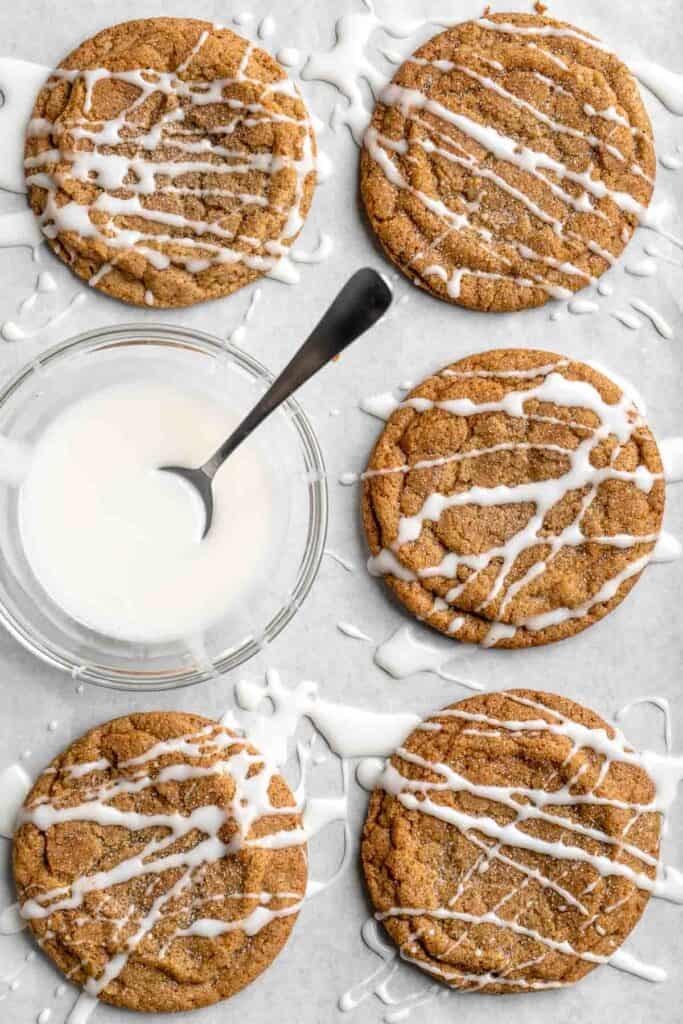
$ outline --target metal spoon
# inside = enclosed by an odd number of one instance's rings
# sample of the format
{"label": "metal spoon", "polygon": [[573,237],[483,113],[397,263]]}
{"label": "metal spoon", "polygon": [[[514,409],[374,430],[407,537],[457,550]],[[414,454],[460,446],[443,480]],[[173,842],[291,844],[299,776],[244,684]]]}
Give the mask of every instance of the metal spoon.
{"label": "metal spoon", "polygon": [[358,271],[348,280],[308,338],[256,405],[221,446],[198,468],[178,466],[164,466],[159,469],[180,476],[197,490],[204,506],[205,521],[202,539],[208,534],[213,518],[213,503],[212,482],[215,475],[226,460],[262,421],[305,382],[369,328],[384,314],[391,302],[391,291],[381,276],[369,267]]}

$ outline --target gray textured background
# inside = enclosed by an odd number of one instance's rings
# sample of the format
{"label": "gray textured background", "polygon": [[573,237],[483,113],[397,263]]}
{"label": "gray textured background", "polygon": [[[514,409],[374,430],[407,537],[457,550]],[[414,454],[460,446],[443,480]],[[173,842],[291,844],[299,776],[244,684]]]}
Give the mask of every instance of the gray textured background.
{"label": "gray textured background", "polygon": [[[549,307],[520,314],[486,316],[448,307],[398,280],[396,296],[409,295],[398,316],[389,319],[301,393],[323,445],[330,476],[331,511],[328,544],[357,566],[350,574],[325,557],[311,597],[283,635],[240,673],[188,690],[151,695],[118,693],[90,687],[78,696],[73,681],[37,662],[6,635],[0,635],[0,769],[30,746],[32,773],[90,725],[135,709],[178,708],[219,715],[233,700],[233,684],[239,676],[259,679],[267,666],[278,667],[289,684],[305,676],[318,680],[325,696],[378,709],[409,709],[422,713],[458,698],[463,692],[429,674],[394,682],[372,663],[372,647],[343,637],[335,627],[340,618],[360,625],[378,642],[407,619],[366,572],[354,490],[336,485],[339,471],[361,468],[380,425],[357,409],[358,398],[422,376],[470,351],[515,344],[544,347],[580,358],[594,358],[636,382],[647,401],[651,425],[660,437],[683,432],[680,398],[683,268],[663,265],[654,279],[639,281],[624,274],[622,263],[610,272],[615,297],[600,300],[600,314],[549,321]],[[650,567],[630,598],[602,624],[563,644],[525,652],[454,652],[466,671],[492,689],[517,685],[555,689],[609,714],[630,699],[649,692],[667,695],[672,705],[675,748],[683,726],[680,624],[682,562]],[[234,1018],[252,1024],[274,1015],[288,1024],[335,1020],[379,1022],[383,1009],[374,998],[346,1018],[335,1009],[339,995],[380,963],[361,943],[359,929],[368,912],[354,853],[350,868],[336,886],[305,907],[289,945],[265,976],[226,1005],[163,1019],[208,1024]],[[608,1018],[642,1024],[680,1024],[683,999],[683,908],[653,900],[626,948],[669,969],[669,980],[658,986],[600,967],[575,989],[506,998],[456,995],[414,1011],[411,1022],[446,1022],[465,1012],[469,1024],[516,1019],[521,1024],[599,1022]],[[298,46],[303,54],[332,45],[336,17],[361,7],[359,0],[218,3],[207,0],[120,0],[113,6],[103,0],[24,0],[0,4],[0,52],[46,64],[57,61],[83,39],[116,20],[164,14],[189,14],[227,23],[242,8],[276,17],[277,30],[267,47]],[[302,282],[294,288],[267,281],[244,347],[274,370],[280,368],[348,273],[363,263],[385,268],[357,209],[357,150],[346,130],[334,135],[328,130],[318,140],[335,162],[334,179],[318,189],[301,244],[313,247],[319,227],[334,235],[335,253],[322,265],[302,267]],[[552,3],[550,13],[599,34],[627,58],[646,57],[680,68],[683,28],[680,0],[656,0],[645,7],[627,0],[566,0]],[[238,325],[251,296],[244,291],[227,299],[164,315],[132,310],[94,293],[77,314],[33,342],[0,343],[0,375],[3,379],[35,352],[88,327],[150,317],[226,335]],[[0,1006],[0,1020],[29,1024],[43,1006],[53,1006],[52,1024],[62,1023],[74,993],[54,998],[57,974],[41,957],[24,972],[20,989]],[[0,251],[0,320],[15,316],[17,301],[30,292],[35,269],[26,250]],[[648,326],[630,333],[606,314],[633,293],[653,303],[676,326],[674,340],[664,341]],[[483,4],[466,0],[378,1],[379,13],[480,15]],[[660,153],[671,152],[683,138],[683,122],[646,93]],[[671,200],[671,228],[681,234],[683,174],[659,169],[656,197]],[[632,714],[626,730],[639,742],[661,745],[660,722],[649,710]],[[305,83],[302,90],[313,111],[326,120],[337,97],[327,84]],[[0,939],[0,977],[21,961],[30,944],[25,935]],[[683,489],[670,489],[665,527],[683,537]],[[337,825],[312,850],[313,865],[330,865],[340,838]],[[43,260],[60,282],[60,302],[82,287],[47,253]],[[681,813],[675,813],[666,847],[670,861],[681,864]],[[102,1006],[96,1010],[95,1024],[147,1019]],[[351,793],[352,823],[357,837],[366,797],[356,786]],[[3,843],[0,904],[11,901],[7,843]],[[406,54],[433,32],[424,28],[414,39],[388,44]],[[22,208],[23,198],[0,193],[0,211]],[[639,231],[628,253],[634,257],[652,236]],[[422,983],[417,973],[404,966],[405,982],[412,989]],[[373,52],[371,59],[388,72],[390,66]],[[59,721],[56,732],[46,730],[51,719]],[[662,251],[681,258],[663,242]]]}

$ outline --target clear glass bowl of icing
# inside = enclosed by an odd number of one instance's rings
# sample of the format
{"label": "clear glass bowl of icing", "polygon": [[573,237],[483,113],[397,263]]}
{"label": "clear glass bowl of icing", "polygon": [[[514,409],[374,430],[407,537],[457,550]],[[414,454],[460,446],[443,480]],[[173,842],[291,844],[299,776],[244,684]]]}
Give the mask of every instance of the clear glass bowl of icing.
{"label": "clear glass bowl of icing", "polygon": [[90,331],[48,350],[19,372],[0,392],[0,453],[5,452],[5,469],[0,487],[0,622],[23,645],[50,665],[91,683],[122,689],[165,689],[195,684],[243,664],[282,631],[297,611],[313,584],[323,553],[327,527],[328,499],[323,455],[310,423],[297,401],[288,399],[248,441],[263,470],[272,514],[267,550],[237,599],[226,599],[226,612],[198,634],[163,640],[128,640],[93,629],[68,614],[39,583],[26,556],[20,526],[19,471],[13,464],[18,452],[30,452],[49,424],[73,403],[119,381],[148,379],[173,387],[190,386],[213,401],[227,402],[238,420],[247,413],[273,380],[268,370],[247,353],[204,332],[165,325],[133,324]]}

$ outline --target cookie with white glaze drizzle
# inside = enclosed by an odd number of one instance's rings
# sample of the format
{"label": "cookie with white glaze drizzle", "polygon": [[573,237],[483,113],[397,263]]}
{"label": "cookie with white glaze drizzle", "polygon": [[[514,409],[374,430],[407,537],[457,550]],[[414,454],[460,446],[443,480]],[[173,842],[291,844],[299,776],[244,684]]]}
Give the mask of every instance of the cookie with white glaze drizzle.
{"label": "cookie with white glaze drizzle", "polygon": [[14,838],[13,863],[21,911],[43,950],[70,979],[104,1002],[136,1010],[160,1012],[190,1010],[230,996],[255,979],[280,952],[294,925],[305,891],[307,874],[305,835],[295,798],[286,783],[244,737],[209,719],[177,711],[131,714],[93,729],[70,745],[41,775],[25,801]]}
{"label": "cookie with white glaze drizzle", "polygon": [[363,835],[362,860],[369,893],[379,919],[399,946],[401,956],[452,987],[490,993],[534,992],[570,985],[604,962],[633,970],[634,964],[618,950],[641,916],[651,894],[658,894],[660,817],[656,788],[641,758],[617,731],[592,711],[555,694],[516,690],[471,697],[437,713],[416,729],[390,759],[371,798]]}
{"label": "cookie with white glaze drizzle", "polygon": [[635,584],[653,551],[662,524],[665,486],[658,447],[634,399],[595,368],[550,352],[506,348],[464,358],[424,381],[407,396],[387,422],[363,474],[362,517],[371,553],[369,571],[384,576],[393,593],[417,617],[451,637],[488,646],[527,647],[559,640],[585,629],[613,610]]}
{"label": "cookie with white glaze drizzle", "polygon": [[286,73],[270,55],[228,29],[195,19],[153,18],[114,25],[86,41],[61,62],[39,94],[27,132],[25,167],[29,201],[52,248],[78,275],[107,294],[134,304],[172,308],[226,295],[273,270],[300,231],[311,201],[315,180],[315,139],[306,107]]}
{"label": "cookie with white glaze drizzle", "polygon": [[553,19],[533,14],[501,13],[460,24],[432,38],[401,65],[392,82],[381,92],[361,152],[361,192],[370,223],[387,255],[412,281],[441,299],[479,310],[510,311],[541,305],[550,297],[566,298],[595,280],[615,262],[645,214],[653,191],[656,163],[651,126],[634,79],[620,59],[592,35]]}

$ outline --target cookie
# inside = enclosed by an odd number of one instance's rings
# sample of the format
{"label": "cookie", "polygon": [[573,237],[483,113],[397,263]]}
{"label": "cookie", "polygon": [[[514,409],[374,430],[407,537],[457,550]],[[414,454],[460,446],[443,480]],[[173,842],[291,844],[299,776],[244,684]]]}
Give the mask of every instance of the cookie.
{"label": "cookie", "polygon": [[559,640],[585,629],[613,610],[632,588],[651,557],[662,522],[665,490],[661,457],[637,400],[594,368],[547,351],[504,349],[468,356],[415,387],[391,416],[372,453],[363,481],[362,516],[371,553],[369,571],[384,576],[391,590],[414,615],[450,637],[487,646],[528,647]]}
{"label": "cookie", "polygon": [[628,967],[617,950],[638,921],[655,886],[661,819],[653,807],[656,786],[624,738],[592,711],[555,694],[516,690],[475,696],[444,709],[415,730],[391,758],[371,798],[362,840],[362,862],[370,897],[380,919],[400,949],[402,957],[453,987],[489,993],[531,992],[573,984],[603,962]]}
{"label": "cookie", "polygon": [[300,231],[311,202],[315,179],[315,141],[308,113],[294,85],[273,57],[228,29],[201,20],[161,17],[116,24],[86,41],[61,62],[39,94],[28,129],[25,151],[25,170],[30,204],[53,251],[84,280],[111,296],[136,305],[180,307],[229,294],[273,270]]}
{"label": "cookie", "polygon": [[362,149],[360,167],[361,191],[369,221],[389,259],[415,283],[439,298],[477,310],[511,311],[542,305],[550,297],[567,298],[599,277],[619,256],[645,213],[652,194],[656,165],[651,126],[636,84],[628,69],[603,43],[583,31],[550,18],[532,14],[503,13],[460,24],[432,38],[400,67],[393,80],[380,94]]}
{"label": "cookie", "polygon": [[278,954],[289,936],[305,893],[307,872],[305,836],[294,796],[281,776],[272,772],[256,749],[231,729],[203,717],[178,712],[135,713],[94,728],[72,744],[43,772],[26,799],[14,839],[13,866],[21,909],[42,949],[70,979],[104,1002],[141,1011],[166,1012],[188,1010],[231,996],[256,978]]}

